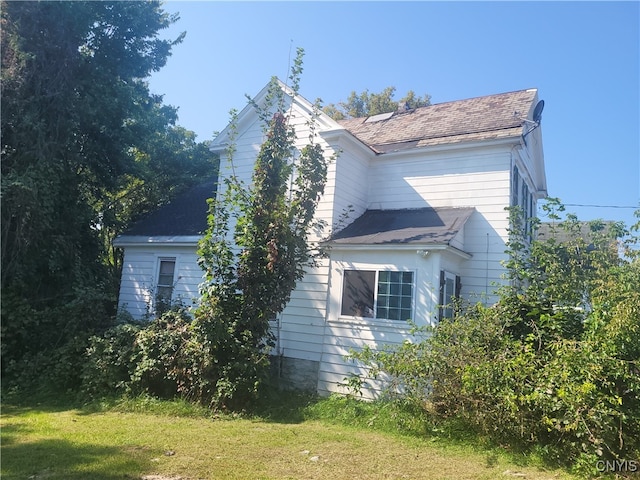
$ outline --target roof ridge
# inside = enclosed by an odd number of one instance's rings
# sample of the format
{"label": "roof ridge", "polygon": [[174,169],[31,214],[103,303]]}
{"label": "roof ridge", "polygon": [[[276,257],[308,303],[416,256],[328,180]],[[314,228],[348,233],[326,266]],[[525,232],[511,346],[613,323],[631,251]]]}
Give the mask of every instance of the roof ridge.
{"label": "roof ridge", "polygon": [[457,100],[453,100],[437,103],[432,104],[428,106],[422,107],[417,108],[427,108],[431,106],[443,105],[451,103],[456,103],[461,102],[481,99],[485,98],[496,97],[515,94],[515,93],[532,92],[534,91],[537,92],[537,88],[530,88],[526,89],[523,89],[506,92],[497,93],[495,94],[481,95]]}

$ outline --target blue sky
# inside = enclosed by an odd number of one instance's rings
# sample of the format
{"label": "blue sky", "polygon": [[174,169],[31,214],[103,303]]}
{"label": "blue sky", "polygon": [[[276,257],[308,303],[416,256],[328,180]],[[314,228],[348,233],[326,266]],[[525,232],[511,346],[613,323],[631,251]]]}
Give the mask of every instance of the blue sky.
{"label": "blue sky", "polygon": [[[275,75],[285,79],[297,46],[306,49],[300,93],[309,100],[322,99],[325,104],[345,100],[351,91],[379,92],[388,86],[396,86],[396,99],[413,89],[418,95],[430,94],[435,103],[536,87],[545,103],[542,126],[549,196],[558,197],[566,204],[638,207],[640,199],[640,2],[258,2],[168,1],[163,6],[168,13],[180,12],[180,20],[162,36],[174,38],[182,31],[188,32],[183,43],[176,46],[166,66],[149,80],[152,92],[164,95],[165,103],[179,107],[179,125],[196,132],[199,140],[209,140],[227,125],[231,108],[242,109],[246,104],[245,94],[254,95]],[[584,220],[599,218],[624,221],[629,225],[633,220],[633,208],[566,207]]]}

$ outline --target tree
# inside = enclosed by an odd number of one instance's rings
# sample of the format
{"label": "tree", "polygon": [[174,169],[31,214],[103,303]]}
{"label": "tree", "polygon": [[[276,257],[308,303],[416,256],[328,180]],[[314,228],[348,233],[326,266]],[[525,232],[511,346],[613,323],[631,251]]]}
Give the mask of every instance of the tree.
{"label": "tree", "polygon": [[[300,156],[293,162],[293,148],[297,133],[289,123],[289,115],[285,109],[284,94],[277,80],[273,78],[268,97],[273,101],[265,106],[254,105],[262,119],[266,120],[266,141],[262,144],[255,163],[251,185],[246,185],[234,176],[225,178],[225,191],[212,203],[208,231],[200,246],[201,263],[206,272],[201,305],[196,313],[195,328],[204,339],[210,361],[218,365],[212,375],[208,393],[217,405],[241,404],[252,397],[268,372],[268,349],[273,344],[268,324],[286,305],[295,286],[314,257],[309,237],[314,221],[314,213],[325,185],[328,161],[320,145],[314,142],[315,130],[312,118],[309,142],[300,152]],[[291,76],[293,94],[297,94],[303,51],[299,49]],[[319,106],[316,102],[314,116],[319,115]],[[233,162],[233,150],[229,154]]]}
{"label": "tree", "polygon": [[392,99],[395,93],[395,87],[388,87],[379,93],[369,93],[368,89],[358,94],[354,91],[351,92],[346,102],[341,102],[337,105],[333,104],[328,105],[322,110],[327,114],[337,121],[346,118],[356,118],[369,116],[401,110],[409,110],[430,105],[430,96],[418,97],[411,89],[407,95],[396,102]]}
{"label": "tree", "polygon": [[159,2],[2,2],[2,49],[2,207],[1,230],[2,262],[3,370],[16,361],[65,343],[80,331],[98,327],[108,321],[115,305],[117,260],[110,252],[110,241],[140,211],[166,202],[175,188],[212,169],[211,155],[195,143],[193,135],[176,126],[176,109],[162,104],[162,97],[151,95],[144,79],[162,67],[183,35],[172,41],[157,39],[159,32],[178,20],[162,11]]}

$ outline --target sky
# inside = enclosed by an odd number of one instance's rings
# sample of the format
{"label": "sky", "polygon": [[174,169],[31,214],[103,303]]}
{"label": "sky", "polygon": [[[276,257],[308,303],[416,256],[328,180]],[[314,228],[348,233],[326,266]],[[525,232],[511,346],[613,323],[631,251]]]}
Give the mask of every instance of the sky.
{"label": "sky", "polygon": [[419,95],[430,94],[432,104],[537,87],[539,98],[546,101],[541,124],[549,196],[558,198],[582,220],[601,219],[635,223],[633,212],[640,206],[640,2],[363,2],[231,2],[174,0],[163,3],[163,10],[181,15],[179,20],[160,37],[173,39],[186,30],[184,42],[175,46],[166,66],[148,80],[152,93],[164,95],[164,103],[178,107],[179,125],[197,133],[199,141],[210,140],[228,124],[230,109],[242,110],[247,102],[245,95],[255,96],[274,75],[286,80],[297,47],[305,49],[300,95],[312,101],[320,97],[325,104],[343,102],[352,91],[377,93],[389,86],[395,86],[397,100],[411,90]]}

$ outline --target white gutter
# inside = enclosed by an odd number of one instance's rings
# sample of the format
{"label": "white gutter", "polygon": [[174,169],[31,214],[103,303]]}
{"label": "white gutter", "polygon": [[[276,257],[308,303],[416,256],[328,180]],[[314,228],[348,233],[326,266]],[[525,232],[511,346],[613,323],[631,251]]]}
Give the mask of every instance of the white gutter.
{"label": "white gutter", "polygon": [[118,247],[154,245],[163,246],[193,246],[197,245],[201,238],[204,238],[200,235],[182,236],[178,235],[172,236],[132,236],[122,235],[124,236],[119,236],[113,241],[113,245]]}
{"label": "white gutter", "polygon": [[398,251],[414,251],[419,254],[423,254],[430,251],[446,251],[454,254],[464,259],[468,259],[472,258],[472,254],[463,251],[454,247],[447,245],[445,245],[398,244],[343,244],[329,243],[329,252],[333,250],[340,251],[387,251],[391,250]]}

